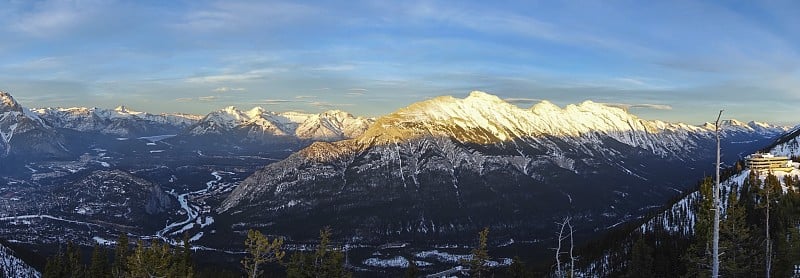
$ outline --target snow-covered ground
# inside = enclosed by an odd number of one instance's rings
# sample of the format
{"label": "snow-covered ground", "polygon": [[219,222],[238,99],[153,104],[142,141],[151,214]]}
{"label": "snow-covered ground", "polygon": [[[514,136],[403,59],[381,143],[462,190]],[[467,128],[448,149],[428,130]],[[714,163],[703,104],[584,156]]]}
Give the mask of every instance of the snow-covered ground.
{"label": "snow-covered ground", "polygon": [[16,257],[12,251],[6,247],[0,244],[0,277],[28,278],[33,277],[37,278],[41,277],[41,273],[36,270],[20,259]]}

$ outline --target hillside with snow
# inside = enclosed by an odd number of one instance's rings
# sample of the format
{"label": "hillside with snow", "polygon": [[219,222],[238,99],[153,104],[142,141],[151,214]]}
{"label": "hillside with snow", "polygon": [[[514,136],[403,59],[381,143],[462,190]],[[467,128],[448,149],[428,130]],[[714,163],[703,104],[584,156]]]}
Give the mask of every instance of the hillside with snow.
{"label": "hillside with snow", "polygon": [[50,126],[37,115],[26,108],[17,103],[10,94],[0,91],[0,158],[14,155],[23,156],[62,156],[68,151],[64,145],[64,139]]}
{"label": "hillside with snow", "polygon": [[[700,191],[694,191],[673,203],[662,211],[648,219],[631,233],[637,237],[644,235],[665,235],[680,238],[689,238],[694,235],[698,209],[703,200]],[[613,250],[606,250],[601,258],[592,261],[582,272],[592,273],[593,277],[601,277],[606,276],[624,267],[623,262],[628,259],[631,246],[630,242],[617,242],[618,246],[614,246]],[[797,129],[793,129],[775,140],[770,146],[762,151],[781,156],[794,157],[800,156],[798,145],[800,141],[800,134]],[[739,172],[734,174],[720,182],[720,191],[721,211],[724,218],[730,195],[735,190],[740,191],[751,174],[751,170],[746,168]],[[789,176],[795,179],[800,178],[800,164],[795,162],[793,170],[789,172],[777,171],[772,173],[777,177],[784,192],[788,191],[790,185],[786,184],[785,177]],[[763,183],[766,178],[766,174],[762,173],[757,177]]]}
{"label": "hillside with snow", "polygon": [[30,266],[22,260],[16,257],[12,250],[0,244],[0,277],[27,278],[38,278],[42,276],[40,272]]}

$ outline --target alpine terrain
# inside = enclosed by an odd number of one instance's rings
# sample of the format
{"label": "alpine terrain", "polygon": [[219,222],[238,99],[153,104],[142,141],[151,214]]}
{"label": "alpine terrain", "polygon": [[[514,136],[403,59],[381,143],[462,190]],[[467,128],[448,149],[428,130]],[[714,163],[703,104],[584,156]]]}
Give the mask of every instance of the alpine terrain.
{"label": "alpine terrain", "polygon": [[[397,240],[433,243],[469,242],[476,231],[488,226],[496,238],[504,238],[511,243],[526,242],[546,251],[554,231],[554,222],[566,216],[572,216],[578,238],[583,240],[630,220],[636,219],[692,186],[690,181],[710,172],[713,159],[714,127],[710,124],[698,126],[641,119],[619,108],[589,101],[561,108],[545,100],[525,110],[484,92],[473,92],[463,99],[446,96],[416,103],[380,118],[363,134],[353,139],[335,142],[317,142],[282,161],[271,164],[246,179],[225,199],[217,210],[234,230],[268,225],[270,231],[297,240],[312,238],[320,227],[330,226],[351,243],[378,243]],[[731,120],[722,125],[725,160],[729,163],[770,142],[787,128],[752,122],[747,123]]]}

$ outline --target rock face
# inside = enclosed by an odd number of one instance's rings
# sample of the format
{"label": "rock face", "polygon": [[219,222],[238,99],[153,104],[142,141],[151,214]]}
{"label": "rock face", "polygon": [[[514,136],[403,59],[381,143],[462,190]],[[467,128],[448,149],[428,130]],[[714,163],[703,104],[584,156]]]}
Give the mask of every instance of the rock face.
{"label": "rock face", "polygon": [[16,156],[29,157],[34,156],[57,157],[66,155],[69,151],[64,145],[64,138],[59,134],[50,126],[34,113],[18,104],[9,93],[0,92],[0,158],[12,156]]}
{"label": "rock face", "polygon": [[[566,215],[572,215],[580,231],[587,234],[642,215],[646,207],[660,204],[691,186],[686,180],[693,180],[705,172],[713,157],[713,129],[703,126],[643,120],[620,109],[589,101],[561,108],[549,102],[542,102],[529,109],[521,109],[487,93],[474,92],[464,99],[442,97],[414,104],[378,119],[364,134],[354,139],[330,143],[318,142],[280,162],[269,165],[244,181],[223,203],[219,211],[247,225],[269,224],[272,232],[310,239],[321,226],[330,225],[342,235],[369,241],[404,239],[470,239],[481,227],[490,227],[494,234],[530,240],[552,236],[552,222]],[[766,126],[756,129],[746,125],[723,126],[726,158],[733,159],[737,153],[754,150],[786,130],[781,127]]]}

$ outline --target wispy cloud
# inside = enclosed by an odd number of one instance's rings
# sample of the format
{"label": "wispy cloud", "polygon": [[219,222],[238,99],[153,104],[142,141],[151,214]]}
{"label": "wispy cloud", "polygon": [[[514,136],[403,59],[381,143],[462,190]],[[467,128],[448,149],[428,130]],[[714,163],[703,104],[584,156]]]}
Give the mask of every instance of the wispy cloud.
{"label": "wispy cloud", "polygon": [[178,23],[171,25],[179,30],[203,33],[224,31],[229,32],[240,32],[255,28],[276,27],[290,22],[306,20],[320,13],[318,7],[291,2],[279,2],[271,1],[267,2],[255,1],[220,1],[208,6],[202,6],[185,14]]}
{"label": "wispy cloud", "polygon": [[59,34],[65,30],[73,28],[80,24],[86,17],[85,12],[92,9],[90,5],[83,5],[79,8],[79,3],[68,1],[47,1],[39,4],[31,11],[20,17],[18,21],[10,26],[15,30],[32,36],[41,37],[46,37]]}
{"label": "wispy cloud", "polygon": [[339,65],[326,65],[314,67],[311,68],[311,70],[318,71],[351,71],[356,69],[356,65],[346,64],[343,64]]}
{"label": "wispy cloud", "polygon": [[643,103],[639,104],[619,103],[602,103],[605,105],[621,108],[626,110],[633,109],[642,109],[665,110],[671,110],[674,108],[673,107],[669,105],[659,104],[651,104]]}
{"label": "wispy cloud", "polygon": [[241,73],[221,74],[199,76],[187,78],[184,80],[189,83],[212,83],[231,82],[251,80],[257,79],[261,79],[271,74],[279,72],[286,71],[283,69],[272,68],[266,69],[253,70]]}
{"label": "wispy cloud", "polygon": [[334,103],[322,101],[316,101],[312,102],[309,102],[309,105],[319,108],[324,109],[330,109],[349,106],[353,106],[356,104],[348,103]]}
{"label": "wispy cloud", "polygon": [[262,105],[279,105],[293,103],[303,103],[307,101],[305,101],[292,99],[268,99],[264,100],[257,101],[253,104]]}
{"label": "wispy cloud", "polygon": [[237,87],[239,88],[222,87],[218,87],[213,90],[214,92],[218,92],[222,93],[227,92],[239,92],[246,91],[246,89],[245,88]]}
{"label": "wispy cloud", "polygon": [[195,101],[195,98],[178,98],[173,101],[184,103],[191,102]]}
{"label": "wispy cloud", "polygon": [[517,105],[525,105],[534,104],[542,101],[541,99],[533,98],[505,98],[504,100],[509,103]]}

